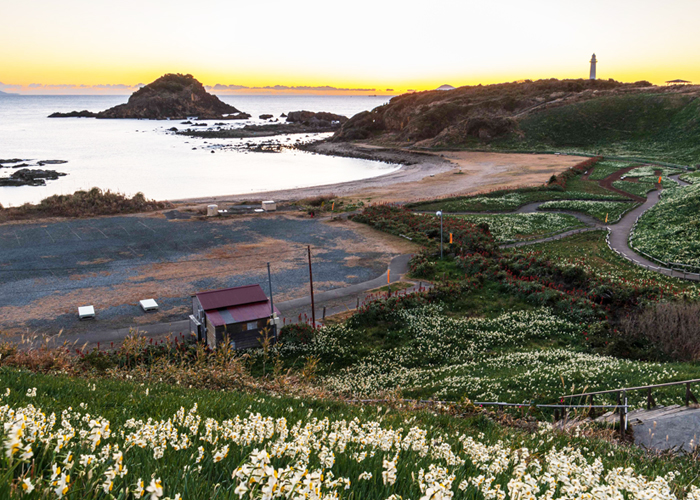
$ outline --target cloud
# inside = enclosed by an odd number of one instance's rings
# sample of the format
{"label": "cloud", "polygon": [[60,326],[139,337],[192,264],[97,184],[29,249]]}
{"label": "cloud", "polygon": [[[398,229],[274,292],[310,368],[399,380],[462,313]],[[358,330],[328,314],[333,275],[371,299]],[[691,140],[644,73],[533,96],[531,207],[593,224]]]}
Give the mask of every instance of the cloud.
{"label": "cloud", "polygon": [[[29,94],[72,94],[76,95],[83,94],[97,94],[128,95],[146,85],[141,83],[135,85],[123,84],[51,84],[33,83],[25,85],[12,85],[0,83],[0,89]],[[347,92],[377,92],[376,88],[365,88],[337,87],[328,85],[316,86],[291,86],[287,85],[249,86],[237,84],[222,84],[218,83],[212,86],[204,86],[207,90],[216,93],[228,93],[265,92],[269,93],[282,92],[319,92],[324,93]],[[387,89],[390,93],[394,89]]]}
{"label": "cloud", "polygon": [[333,92],[345,92],[349,91],[360,92],[372,92],[377,90],[373,88],[342,88],[331,86],[289,86],[285,85],[253,86],[252,87],[243,85],[233,84],[226,85],[218,83],[212,87],[207,86],[206,88],[215,91],[223,92],[241,90],[262,90],[285,91],[310,91]]}

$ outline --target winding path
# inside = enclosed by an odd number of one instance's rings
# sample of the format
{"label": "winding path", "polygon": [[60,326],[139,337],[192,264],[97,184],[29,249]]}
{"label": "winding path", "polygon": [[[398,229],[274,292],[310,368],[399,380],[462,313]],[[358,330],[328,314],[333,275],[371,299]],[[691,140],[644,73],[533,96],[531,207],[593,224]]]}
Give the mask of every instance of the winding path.
{"label": "winding path", "polygon": [[[513,243],[502,244],[500,248],[512,248],[559,240],[579,233],[604,229],[608,231],[607,243],[611,250],[627,260],[642,267],[669,276],[694,281],[700,281],[700,273],[690,273],[665,267],[635,252],[629,245],[630,234],[640,216],[659,202],[662,190],[657,190],[649,192],[643,204],[627,212],[617,223],[608,225],[604,224],[592,217],[581,213],[562,210],[550,210],[546,212],[559,213],[566,213],[574,216],[588,226],[562,232],[548,237],[522,241]],[[455,215],[475,215],[513,213],[535,213],[544,202],[535,202],[524,205],[513,212],[449,212]],[[682,187],[690,184],[678,178],[682,173],[668,176]]]}

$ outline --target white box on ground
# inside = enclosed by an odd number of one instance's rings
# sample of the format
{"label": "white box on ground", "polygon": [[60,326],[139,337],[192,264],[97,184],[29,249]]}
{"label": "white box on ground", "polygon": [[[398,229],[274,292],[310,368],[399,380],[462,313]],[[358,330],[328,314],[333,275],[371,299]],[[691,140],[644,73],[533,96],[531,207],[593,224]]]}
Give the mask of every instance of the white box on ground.
{"label": "white box on ground", "polygon": [[208,205],[207,210],[207,217],[211,217],[218,216],[218,205],[212,204],[213,205]]}
{"label": "white box on ground", "polygon": [[79,320],[90,319],[94,319],[95,317],[95,311],[93,306],[91,305],[87,305],[89,306],[80,306],[78,309]]}
{"label": "white box on ground", "polygon": [[267,200],[269,201],[262,201],[262,209],[266,211],[276,211],[276,205],[275,201],[271,200]]}
{"label": "white box on ground", "polygon": [[159,307],[157,303],[154,299],[144,299],[146,300],[141,300],[139,303],[142,309],[146,312],[153,311],[157,311]]}

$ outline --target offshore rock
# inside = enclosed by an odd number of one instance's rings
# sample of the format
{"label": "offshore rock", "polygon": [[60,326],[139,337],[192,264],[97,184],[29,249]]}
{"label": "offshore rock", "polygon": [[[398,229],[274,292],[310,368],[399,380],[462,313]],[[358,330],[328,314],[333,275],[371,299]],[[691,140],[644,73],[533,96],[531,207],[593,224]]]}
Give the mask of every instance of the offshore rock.
{"label": "offshore rock", "polygon": [[68,175],[65,173],[59,172],[52,170],[28,169],[24,168],[14,172],[9,178],[0,178],[0,186],[23,186],[27,185],[32,186],[41,186],[45,185],[45,180],[55,180],[62,176]]}
{"label": "offshore rock", "polygon": [[49,117],[86,116],[93,116],[99,118],[152,119],[162,120],[167,119],[187,119],[192,116],[201,119],[239,119],[244,114],[234,107],[223,102],[217,97],[207,92],[202,84],[189,74],[166,74],[153,82],[139,89],[130,96],[128,102],[95,114],[86,111],[66,113],[54,113]]}
{"label": "offshore rock", "polygon": [[57,112],[53,113],[47,117],[52,118],[71,118],[76,117],[81,118],[85,117],[86,118],[92,118],[97,117],[98,113],[92,112],[85,110],[81,111],[73,111],[65,113]]}
{"label": "offshore rock", "polygon": [[286,121],[289,123],[299,123],[308,127],[328,129],[331,128],[339,128],[344,123],[348,121],[348,117],[327,112],[294,111],[288,113]]}

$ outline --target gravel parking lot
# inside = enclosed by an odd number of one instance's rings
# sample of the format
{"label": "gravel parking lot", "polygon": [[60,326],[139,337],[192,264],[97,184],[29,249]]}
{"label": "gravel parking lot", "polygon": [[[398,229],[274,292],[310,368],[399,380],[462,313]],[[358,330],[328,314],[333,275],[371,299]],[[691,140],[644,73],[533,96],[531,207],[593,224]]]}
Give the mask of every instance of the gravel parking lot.
{"label": "gravel parking lot", "polygon": [[[305,246],[311,245],[315,289],[321,291],[369,280],[383,273],[391,257],[411,250],[408,243],[375,232],[361,225],[345,221],[328,222],[291,215],[265,215],[222,219],[180,218],[167,214],[109,217],[49,222],[0,225],[0,331],[7,333],[56,333],[62,329],[73,334],[94,329],[118,328],[186,318],[191,309],[190,294],[202,290],[258,283],[267,291],[267,262],[271,262],[274,298],[281,301],[308,294],[308,268]],[[80,322],[77,318],[77,307],[93,304],[97,312],[97,321]],[[153,297],[160,305],[160,312],[145,314],[139,310],[138,300]]]}

